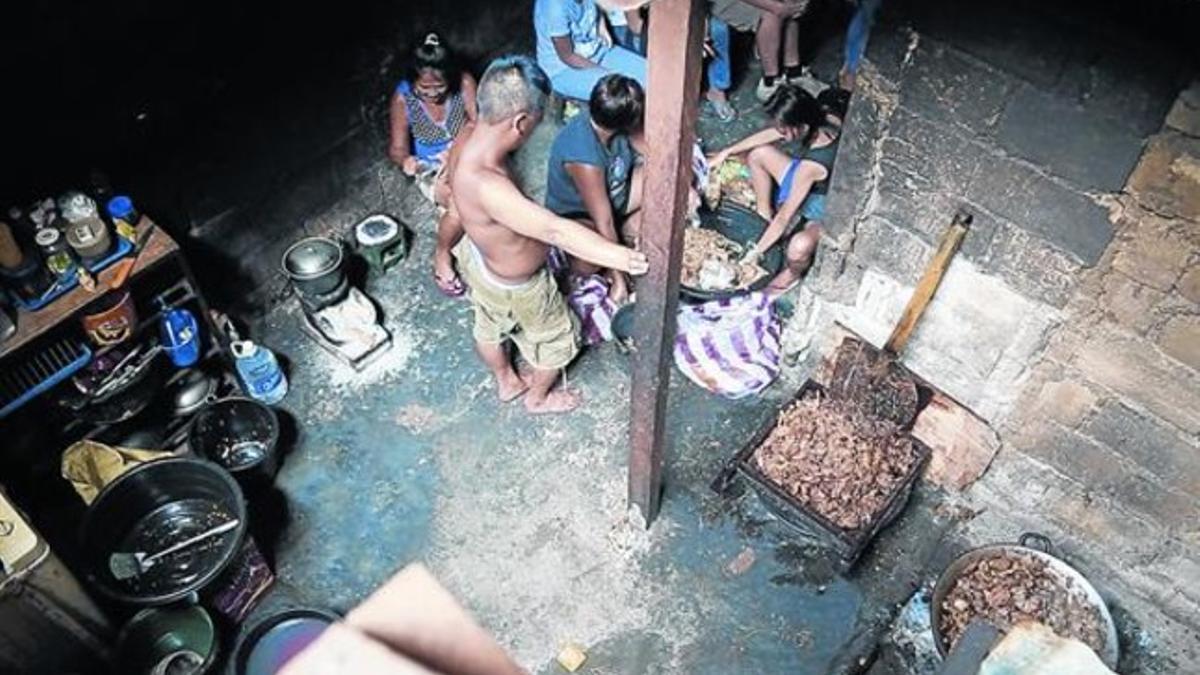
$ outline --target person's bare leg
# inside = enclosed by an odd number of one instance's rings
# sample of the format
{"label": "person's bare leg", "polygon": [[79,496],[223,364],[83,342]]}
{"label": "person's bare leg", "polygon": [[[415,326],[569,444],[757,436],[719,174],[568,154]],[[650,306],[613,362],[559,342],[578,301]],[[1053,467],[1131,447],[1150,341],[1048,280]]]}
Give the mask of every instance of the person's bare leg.
{"label": "person's bare leg", "polygon": [[496,379],[498,396],[502,402],[510,402],[519,397],[529,389],[529,385],[518,374],[514,369],[504,344],[488,344],[476,340],[475,344],[477,353]]}
{"label": "person's bare leg", "polygon": [[755,194],[756,210],[764,219],[769,221],[774,215],[774,206],[772,196],[774,185],[782,180],[791,159],[786,153],[771,145],[763,145],[752,150],[747,154],[746,162],[751,172],[751,181]]}
{"label": "person's bare leg", "polygon": [[789,19],[784,24],[782,35],[783,64],[784,68],[792,68],[800,66],[800,52],[799,43],[800,25],[798,20],[794,19]]}
{"label": "person's bare leg", "polygon": [[461,288],[461,283],[454,269],[451,252],[463,235],[463,229],[461,221],[455,209],[449,208],[439,221],[437,228],[437,236],[433,261],[435,278],[439,286],[447,291],[451,291],[455,288]]}
{"label": "person's bare leg", "polygon": [[764,12],[760,20],[755,37],[756,46],[762,66],[764,76],[775,77],[781,75],[780,54],[784,30],[783,20],[777,16]]}
{"label": "person's bare leg", "polygon": [[559,378],[559,370],[550,370],[534,369],[529,377],[529,388],[524,401],[525,408],[529,413],[539,414],[568,412],[578,407],[582,401],[582,396],[578,393],[564,388],[552,389]]}
{"label": "person's bare leg", "polygon": [[788,244],[786,251],[786,262],[783,270],[771,281],[766,290],[769,297],[775,299],[792,288],[802,277],[811,265],[816,251],[821,232],[820,224],[812,223],[803,231],[792,237]]}

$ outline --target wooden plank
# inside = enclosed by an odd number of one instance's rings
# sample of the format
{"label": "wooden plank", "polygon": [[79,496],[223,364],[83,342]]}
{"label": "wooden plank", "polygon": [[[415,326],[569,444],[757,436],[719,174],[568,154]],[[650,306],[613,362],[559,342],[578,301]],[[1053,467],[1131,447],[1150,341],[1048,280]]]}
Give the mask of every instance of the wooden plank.
{"label": "wooden plank", "polygon": [[899,321],[895,327],[884,349],[888,353],[895,355],[900,353],[906,345],[923,313],[934,296],[953,257],[960,247],[971,220],[971,215],[960,210],[954,217],[951,225],[944,233],[937,251],[927,266]]}
{"label": "wooden plank", "polygon": [[[97,273],[97,291],[90,292],[80,287],[76,287],[37,312],[19,311],[16,316],[17,332],[9,339],[0,344],[0,358],[7,356],[64,322],[72,319],[89,304],[103,296],[116,272],[115,264]],[[163,259],[178,250],[178,244],[159,226],[150,236],[130,275],[132,277],[154,266]]]}
{"label": "wooden plank", "polygon": [[628,494],[630,503],[638,507],[648,528],[659,512],[665,437],[665,416],[677,312],[683,229],[686,214],[701,72],[704,13],[697,0],[656,0],[650,10],[648,94],[645,130],[649,153],[644,181],[642,247],[650,262],[650,272],[638,281],[634,329],[636,350],[633,356],[631,435]]}

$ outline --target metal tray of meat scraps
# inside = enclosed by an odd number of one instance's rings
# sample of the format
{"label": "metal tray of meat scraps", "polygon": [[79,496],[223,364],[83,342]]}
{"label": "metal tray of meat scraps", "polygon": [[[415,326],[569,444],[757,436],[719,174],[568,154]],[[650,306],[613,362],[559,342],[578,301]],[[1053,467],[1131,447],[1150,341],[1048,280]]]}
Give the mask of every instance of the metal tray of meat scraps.
{"label": "metal tray of meat scraps", "polygon": [[755,490],[764,506],[815,544],[836,554],[839,571],[849,571],[879,532],[898,517],[906,505],[914,486],[931,454],[930,448],[908,434],[903,434],[912,441],[917,452],[916,461],[888,500],[884,509],[877,513],[866,526],[853,530],[846,530],[834,524],[817,512],[801,503],[762,473],[752,461],[753,455],[774,428],[783,409],[811,392],[825,394],[825,387],[809,379],[788,403],[777,410],[734,458],[737,473],[746,478]]}

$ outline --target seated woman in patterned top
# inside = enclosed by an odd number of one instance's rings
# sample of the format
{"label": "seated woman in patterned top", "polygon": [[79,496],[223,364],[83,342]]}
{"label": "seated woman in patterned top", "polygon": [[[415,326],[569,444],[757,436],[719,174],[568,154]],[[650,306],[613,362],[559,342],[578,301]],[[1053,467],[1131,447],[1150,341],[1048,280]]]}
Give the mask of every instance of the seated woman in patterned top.
{"label": "seated woman in patterned top", "polygon": [[[476,119],[476,82],[472,75],[459,67],[453,54],[436,34],[429,34],[413,52],[405,79],[399,83],[392,98],[390,110],[391,125],[390,158],[405,174],[417,178],[417,187],[440,208],[439,231],[459,232],[462,228],[454,221],[457,215],[445,210],[450,203],[449,183],[442,170],[448,150],[463,128]],[[434,279],[440,289],[449,296],[461,296],[465,289],[454,269],[449,246],[442,246],[442,240],[450,237],[440,237],[434,258]]]}

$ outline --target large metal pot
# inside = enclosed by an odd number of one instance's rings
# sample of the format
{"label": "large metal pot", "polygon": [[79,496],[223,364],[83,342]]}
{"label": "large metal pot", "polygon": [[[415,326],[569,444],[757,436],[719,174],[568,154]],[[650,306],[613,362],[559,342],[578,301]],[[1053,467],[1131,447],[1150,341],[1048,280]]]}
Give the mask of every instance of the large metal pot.
{"label": "large metal pot", "polygon": [[1014,555],[1031,556],[1045,562],[1050,570],[1066,582],[1070,587],[1083,593],[1087,600],[1096,610],[1101,620],[1105,643],[1103,651],[1098,655],[1108,668],[1115,670],[1119,657],[1119,646],[1115,623],[1103,599],[1086,578],[1072,567],[1052,553],[1053,547],[1048,538],[1040,534],[1026,533],[1021,536],[1016,544],[996,544],[980,547],[967,552],[955,559],[942,574],[935,586],[930,604],[930,616],[935,643],[940,654],[944,657],[948,652],[947,641],[941,630],[942,605],[951,588],[966,568],[980,560]]}
{"label": "large metal pot", "polygon": [[[123,603],[139,606],[165,605],[200,592],[223,573],[240,550],[246,535],[247,512],[242,490],[229,473],[212,462],[189,458],[167,458],[141,464],[124,473],[102,490],[86,511],[80,531],[82,556],[92,585],[108,597]],[[164,558],[143,573],[125,580],[117,579],[111,569],[113,553],[155,553],[212,528],[217,520],[238,520],[236,528]]]}
{"label": "large metal pot", "polygon": [[282,267],[297,291],[302,297],[315,298],[324,297],[337,290],[344,280],[343,260],[344,256],[341,244],[333,239],[322,237],[310,237],[299,241],[286,250],[282,259]]}

